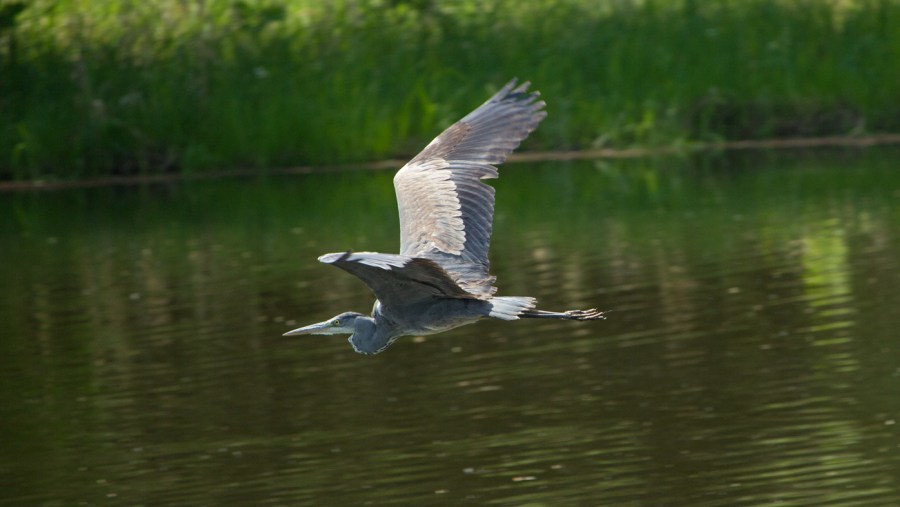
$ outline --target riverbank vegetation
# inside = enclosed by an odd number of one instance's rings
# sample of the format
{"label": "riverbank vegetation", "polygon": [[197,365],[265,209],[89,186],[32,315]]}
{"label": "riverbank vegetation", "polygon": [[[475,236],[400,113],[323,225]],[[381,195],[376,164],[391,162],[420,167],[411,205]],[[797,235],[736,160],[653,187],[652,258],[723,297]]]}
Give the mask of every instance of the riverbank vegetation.
{"label": "riverbank vegetation", "polygon": [[720,3],[685,0],[604,1],[548,0],[368,1],[182,0],[79,2],[0,1],[0,179],[74,179],[87,177],[355,162],[414,154],[432,136],[480,103],[513,76],[531,80],[548,101],[549,117],[526,143],[526,149],[550,149],[683,145],[700,141],[900,132],[900,3],[896,0],[738,0]]}

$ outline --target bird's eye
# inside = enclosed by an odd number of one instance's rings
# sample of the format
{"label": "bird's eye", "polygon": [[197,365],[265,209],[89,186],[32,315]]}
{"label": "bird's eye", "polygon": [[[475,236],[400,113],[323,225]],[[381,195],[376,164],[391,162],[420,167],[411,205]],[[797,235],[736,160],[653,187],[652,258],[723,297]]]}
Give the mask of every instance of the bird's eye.
{"label": "bird's eye", "polygon": [[336,319],[331,322],[332,327],[333,326],[336,327],[340,326],[340,320],[338,319]]}

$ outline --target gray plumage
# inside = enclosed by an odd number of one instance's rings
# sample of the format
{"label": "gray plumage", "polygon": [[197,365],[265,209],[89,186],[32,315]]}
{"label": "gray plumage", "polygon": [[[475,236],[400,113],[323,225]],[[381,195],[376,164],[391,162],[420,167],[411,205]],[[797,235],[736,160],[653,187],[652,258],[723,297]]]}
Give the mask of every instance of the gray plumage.
{"label": "gray plumage", "polygon": [[400,336],[430,334],[467,324],[486,317],[513,320],[523,317],[592,320],[605,318],[596,310],[556,312],[535,310],[536,299],[529,297],[496,297],[495,278],[490,275],[488,253],[492,231],[495,189],[480,180],[499,176],[496,168],[547,115],[538,92],[528,92],[529,82],[519,85],[513,80],[485,103],[444,131],[395,175],[394,184],[399,209],[401,238],[399,255],[368,252],[326,254],[319,258],[320,262],[336,266],[360,278],[375,294],[376,300],[371,317],[349,311],[324,322],[290,331],[284,335],[351,333],[350,342],[358,353],[371,354],[381,352]]}

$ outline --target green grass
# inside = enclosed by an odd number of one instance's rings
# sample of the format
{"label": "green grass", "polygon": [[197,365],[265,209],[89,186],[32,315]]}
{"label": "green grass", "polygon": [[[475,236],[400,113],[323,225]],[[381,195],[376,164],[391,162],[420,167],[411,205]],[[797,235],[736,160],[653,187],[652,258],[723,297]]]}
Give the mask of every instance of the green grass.
{"label": "green grass", "polygon": [[897,0],[840,1],[782,0],[584,2],[575,0],[341,1],[94,1],[33,0],[18,14],[0,20],[0,179],[70,179],[113,174],[133,174],[362,161],[413,154],[435,134],[474,107],[513,76],[531,80],[548,101],[549,118],[525,145],[531,149],[655,146],[714,140],[823,135],[852,135],[900,130],[900,4]]}

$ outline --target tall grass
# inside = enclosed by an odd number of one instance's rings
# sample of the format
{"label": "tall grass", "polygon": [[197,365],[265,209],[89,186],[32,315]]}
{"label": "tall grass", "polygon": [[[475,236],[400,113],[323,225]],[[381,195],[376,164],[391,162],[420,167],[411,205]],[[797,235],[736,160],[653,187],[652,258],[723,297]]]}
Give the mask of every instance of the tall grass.
{"label": "tall grass", "polygon": [[578,0],[338,1],[246,1],[33,0],[0,31],[0,179],[55,178],[358,161],[410,154],[513,76],[532,80],[548,101],[549,117],[526,145],[532,149],[675,144],[701,140],[900,131],[900,1],[739,0],[712,2],[681,0],[583,2]]}

